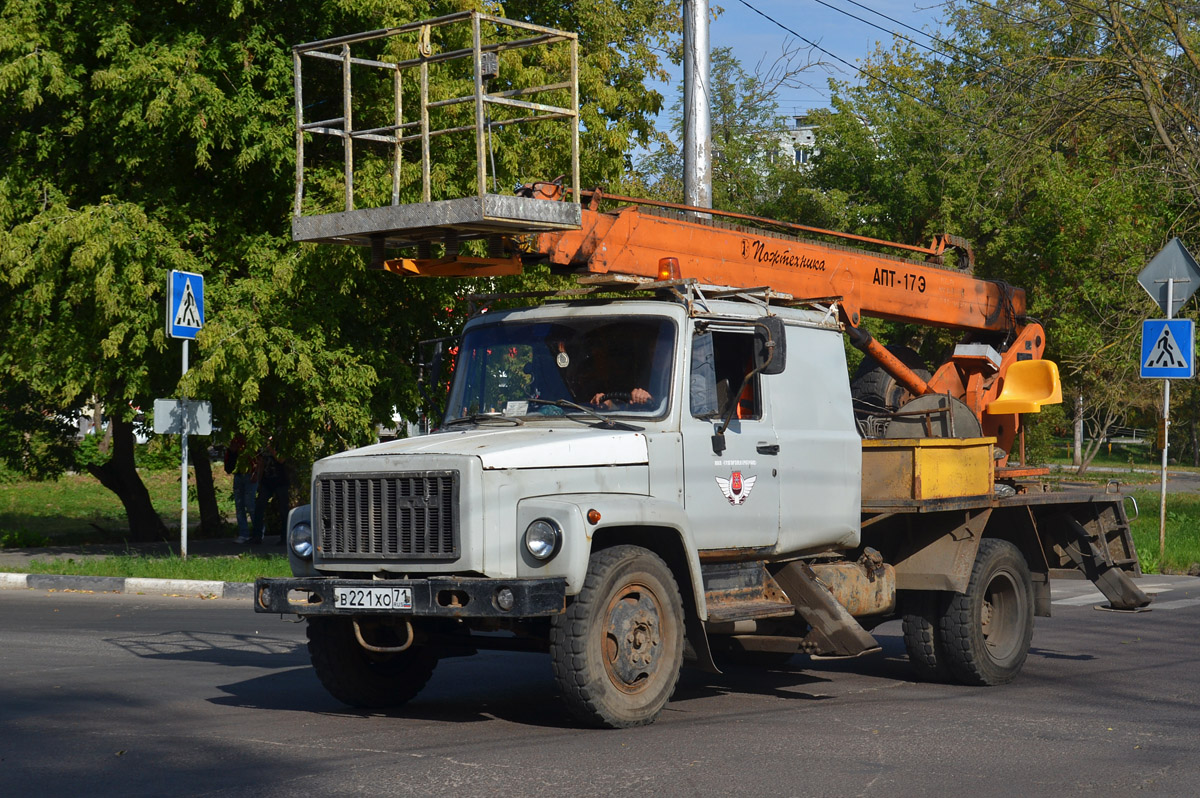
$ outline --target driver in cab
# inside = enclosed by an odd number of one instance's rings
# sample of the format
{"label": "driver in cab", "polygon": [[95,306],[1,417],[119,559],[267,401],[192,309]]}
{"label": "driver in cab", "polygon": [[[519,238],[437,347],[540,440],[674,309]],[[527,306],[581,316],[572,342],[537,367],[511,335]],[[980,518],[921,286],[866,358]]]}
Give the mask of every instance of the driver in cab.
{"label": "driver in cab", "polygon": [[[588,383],[595,388],[589,399],[590,405],[612,409],[624,405],[645,405],[653,401],[653,396],[645,389],[634,385],[635,377],[631,374],[622,372],[628,370],[620,368],[612,354],[605,347],[597,347],[591,355],[587,378]],[[589,394],[585,390],[584,397]]]}

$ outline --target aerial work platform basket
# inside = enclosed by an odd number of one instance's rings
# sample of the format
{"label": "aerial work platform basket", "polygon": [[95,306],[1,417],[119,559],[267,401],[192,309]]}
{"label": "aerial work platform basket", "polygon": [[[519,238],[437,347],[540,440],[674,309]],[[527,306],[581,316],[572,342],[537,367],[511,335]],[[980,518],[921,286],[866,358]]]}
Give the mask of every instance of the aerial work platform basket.
{"label": "aerial work platform basket", "polygon": [[[463,240],[490,239],[494,249],[497,236],[576,229],[582,224],[579,202],[553,202],[501,192],[491,140],[500,130],[517,124],[546,137],[548,149],[562,151],[560,170],[579,200],[578,35],[470,10],[391,28],[296,45],[293,49],[295,93],[296,181],[292,233],[296,241],[372,246],[373,252],[419,246],[427,258],[429,244],[442,244],[447,255],[456,254]],[[431,171],[433,148],[449,140],[474,168],[474,193],[451,197],[445,187],[455,182]],[[306,179],[306,141],[313,143],[315,133],[342,139],[340,180],[330,168]],[[336,102],[341,115],[307,122],[307,116]],[[548,78],[548,82],[517,86],[506,74]],[[356,168],[356,145],[370,144],[366,163]],[[377,117],[389,103],[392,111],[387,119]],[[553,123],[560,129],[547,133],[545,125]],[[357,127],[359,117],[370,121]]]}

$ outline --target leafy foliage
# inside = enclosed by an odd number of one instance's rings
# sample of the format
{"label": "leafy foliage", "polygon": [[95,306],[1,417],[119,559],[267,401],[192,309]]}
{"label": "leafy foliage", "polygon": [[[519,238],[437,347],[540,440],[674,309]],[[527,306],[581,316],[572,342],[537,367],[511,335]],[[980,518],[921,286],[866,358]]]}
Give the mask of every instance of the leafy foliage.
{"label": "leafy foliage", "polygon": [[[820,118],[821,153],[793,196],[797,208],[816,223],[902,241],[925,241],[940,232],[957,233],[973,241],[978,273],[1025,288],[1030,315],[1045,324],[1049,356],[1062,365],[1067,401],[1081,394],[1090,437],[1099,440],[1124,417],[1153,412],[1158,385],[1139,379],[1136,357],[1141,320],[1151,311],[1135,275],[1171,235],[1186,230],[1194,209],[1173,178],[1168,160],[1148,161],[1156,148],[1146,146],[1147,118],[1140,116],[1135,95],[1114,93],[1102,75],[1112,74],[1116,58],[1103,34],[1054,3],[1001,3],[995,8],[977,4],[956,5],[953,31],[941,34],[955,58],[935,57],[903,45],[878,50],[863,67],[867,77],[857,85],[835,84],[834,112]],[[938,335],[925,338],[922,353],[934,361],[949,341]],[[1082,56],[1098,53],[1096,64]]]}
{"label": "leafy foliage", "polygon": [[[468,0],[438,1],[326,0],[297,13],[265,0],[219,0],[215,3],[77,0],[67,8],[47,0],[10,0],[0,13],[0,99],[7,112],[0,140],[0,306],[11,332],[0,344],[0,385],[19,385],[26,405],[40,414],[97,400],[114,421],[114,455],[89,466],[124,501],[135,535],[152,537],[163,532],[134,468],[130,420],[156,397],[184,394],[209,398],[224,435],[241,429],[255,448],[270,438],[286,459],[297,464],[372,437],[374,423],[417,411],[413,353],[420,339],[445,333],[462,314],[453,297],[465,286],[450,280],[405,281],[367,269],[360,252],[292,245],[288,230],[294,174],[291,44],[393,25],[482,5]],[[567,5],[529,1],[487,9],[580,32],[585,179],[598,181],[619,179],[631,140],[648,137],[662,97],[643,87],[644,77],[661,73],[659,55],[673,43],[680,22],[651,0],[585,0]],[[189,375],[179,380],[178,347],[164,333],[165,277],[171,268],[205,275],[207,325],[191,348]],[[499,141],[503,162],[535,170],[561,142],[513,137]],[[33,416],[0,412],[6,437],[31,432]],[[52,473],[66,461],[27,453],[9,463]],[[438,168],[444,180],[470,173],[450,150]],[[367,157],[363,172],[380,168]]]}

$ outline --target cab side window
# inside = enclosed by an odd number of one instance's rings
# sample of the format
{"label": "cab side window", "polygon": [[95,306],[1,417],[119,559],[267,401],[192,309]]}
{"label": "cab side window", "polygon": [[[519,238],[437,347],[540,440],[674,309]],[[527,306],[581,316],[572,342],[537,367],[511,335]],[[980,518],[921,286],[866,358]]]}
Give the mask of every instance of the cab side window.
{"label": "cab side window", "polygon": [[693,416],[705,418],[721,418],[728,411],[730,402],[736,400],[737,406],[732,418],[748,420],[761,419],[762,413],[758,374],[744,380],[754,368],[754,354],[755,338],[751,332],[716,331],[697,337],[693,349],[693,383],[691,393],[691,411]]}

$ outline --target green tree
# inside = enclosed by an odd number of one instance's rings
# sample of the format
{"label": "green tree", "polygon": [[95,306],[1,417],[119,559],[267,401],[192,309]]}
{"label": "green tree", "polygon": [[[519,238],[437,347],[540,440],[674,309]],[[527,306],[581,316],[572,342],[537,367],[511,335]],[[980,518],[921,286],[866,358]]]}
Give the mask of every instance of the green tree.
{"label": "green tree", "polygon": [[[1086,101],[1084,91],[1100,92],[1088,65],[1051,72],[1029,69],[1064,45],[1070,32],[1050,25],[1029,26],[980,6],[961,6],[953,32],[942,34],[939,48],[955,57],[935,57],[906,44],[879,51],[863,65],[864,77],[855,84],[835,84],[835,110],[819,119],[820,157],[801,179],[803,189],[790,195],[817,223],[907,242],[926,241],[940,231],[961,234],[973,241],[978,274],[1007,281],[1027,289],[1030,315],[1046,325],[1050,357],[1062,364],[1066,396],[1083,395],[1085,413],[1094,441],[1127,414],[1154,402],[1152,390],[1136,376],[1136,326],[1146,314],[1146,299],[1134,281],[1137,272],[1166,239],[1186,208],[1178,188],[1160,180],[1162,168],[1147,168],[1148,152],[1133,127],[1119,128],[1098,95]],[[925,339],[924,353],[936,361],[948,340],[938,334]]]}
{"label": "green tree", "polygon": [[[466,0],[439,2],[332,0],[306,6],[303,15],[265,0],[219,0],[215,3],[79,0],[67,6],[45,0],[10,0],[0,13],[0,101],[7,108],[0,137],[0,307],[10,332],[0,343],[0,382],[20,386],[24,404],[44,410],[78,407],[93,397],[104,406],[113,432],[111,458],[87,468],[122,499],[135,539],[157,538],[165,533],[133,465],[133,420],[137,408],[179,392],[210,399],[225,435],[242,429],[254,449],[269,438],[298,470],[320,454],[371,439],[373,423],[416,407],[412,358],[416,341],[451,327],[461,312],[453,297],[464,286],[451,280],[406,281],[368,269],[361,254],[347,249],[293,246],[288,236],[294,172],[291,44],[427,18],[480,5]],[[581,31],[581,80],[587,180],[611,180],[620,174],[630,141],[648,136],[662,97],[643,88],[643,78],[660,70],[657,53],[672,43],[680,22],[650,0],[590,0],[573,4],[513,2],[505,10],[513,16]],[[191,351],[192,372],[179,385],[178,348],[164,335],[164,281],[169,268],[205,274],[208,323]],[[544,162],[540,141],[504,140],[506,162],[533,168]],[[15,435],[26,432],[31,414],[0,413]],[[441,166],[447,173],[466,172],[452,161]]]}

